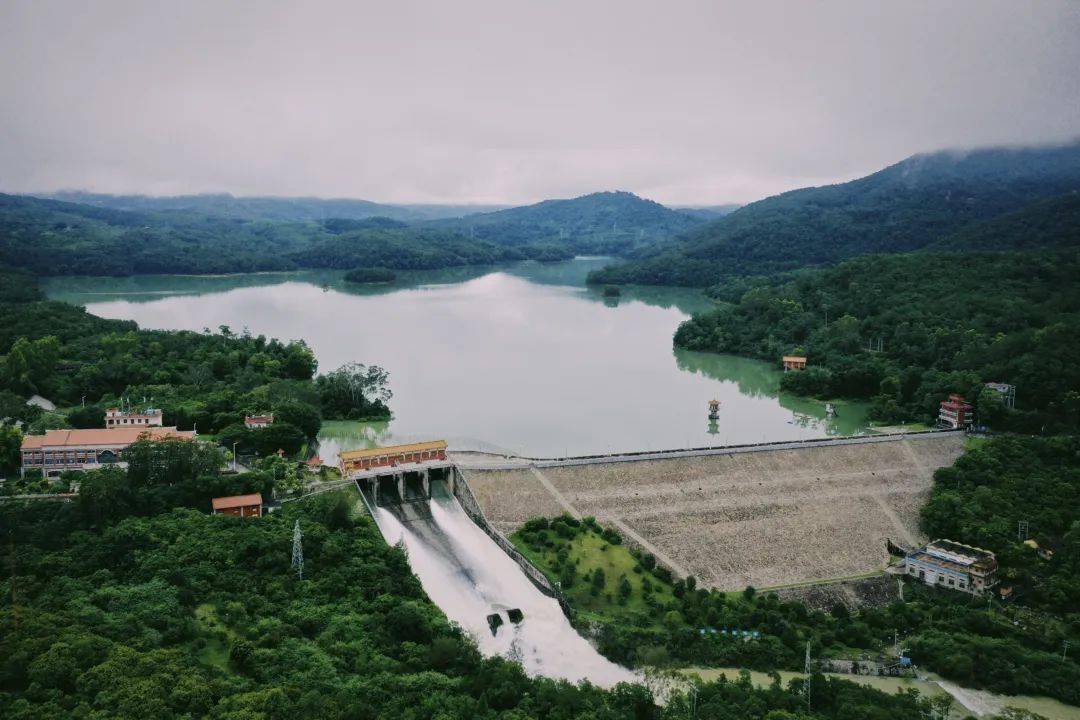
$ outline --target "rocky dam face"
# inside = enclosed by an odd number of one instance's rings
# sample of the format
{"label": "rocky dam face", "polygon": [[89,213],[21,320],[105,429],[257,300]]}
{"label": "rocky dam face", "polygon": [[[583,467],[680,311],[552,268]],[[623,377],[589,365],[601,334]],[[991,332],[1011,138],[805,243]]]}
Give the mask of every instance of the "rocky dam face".
{"label": "rocky dam face", "polygon": [[565,513],[592,517],[619,530],[627,542],[644,548],[679,575],[694,575],[700,583],[723,590],[740,590],[749,585],[761,589],[863,576],[882,571],[889,560],[886,540],[907,548],[923,541],[917,516],[929,493],[935,469],[952,464],[965,448],[963,433],[944,432],[752,446],[679,457],[653,457],[628,461],[534,462],[514,468],[489,469],[459,466],[488,522],[507,536],[530,518]]}

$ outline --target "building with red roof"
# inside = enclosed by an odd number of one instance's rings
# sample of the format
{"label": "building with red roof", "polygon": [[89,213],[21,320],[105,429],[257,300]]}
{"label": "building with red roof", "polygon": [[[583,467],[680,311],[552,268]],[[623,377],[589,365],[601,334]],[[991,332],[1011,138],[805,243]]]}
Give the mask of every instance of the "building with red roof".
{"label": "building with red roof", "polygon": [[221,514],[242,517],[261,517],[263,513],[263,500],[261,494],[256,493],[244,495],[212,498],[212,510],[215,515]]}
{"label": "building with red roof", "polygon": [[124,464],[121,459],[122,451],[140,439],[161,440],[176,439],[193,440],[197,437],[195,431],[180,431],[173,427],[156,427],[134,426],[99,429],[57,429],[47,431],[45,435],[28,435],[23,438],[21,449],[22,471],[29,469],[40,469],[48,476],[55,476],[66,470],[90,470],[109,464]]}

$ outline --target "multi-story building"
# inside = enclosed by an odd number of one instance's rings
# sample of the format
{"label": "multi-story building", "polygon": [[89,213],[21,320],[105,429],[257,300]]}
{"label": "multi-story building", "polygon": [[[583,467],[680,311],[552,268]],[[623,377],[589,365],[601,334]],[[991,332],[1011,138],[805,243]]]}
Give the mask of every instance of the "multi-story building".
{"label": "multi-story building", "polygon": [[956,394],[950,394],[948,400],[942,401],[940,405],[939,416],[939,425],[956,429],[969,429],[973,423],[973,406],[966,402],[963,396]]}
{"label": "multi-story building", "polygon": [[143,411],[126,411],[113,407],[106,410],[105,419],[106,429],[121,427],[159,427],[163,426],[161,409],[149,408]]}
{"label": "multi-story building", "polygon": [[164,440],[169,439],[196,439],[195,431],[180,431],[173,427],[162,427],[130,426],[101,429],[68,429],[50,430],[44,435],[29,435],[24,437],[21,448],[23,473],[28,469],[41,469],[46,476],[55,476],[66,470],[89,470],[109,464],[122,464],[121,453],[128,447],[140,439]]}
{"label": "multi-story building", "polygon": [[998,564],[993,552],[940,538],[908,554],[899,567],[904,574],[930,585],[964,592],[975,595],[981,595],[998,583],[996,575]]}
{"label": "multi-story building", "polygon": [[251,429],[259,429],[268,427],[272,425],[274,421],[274,414],[266,414],[264,415],[245,416],[244,423],[246,428]]}

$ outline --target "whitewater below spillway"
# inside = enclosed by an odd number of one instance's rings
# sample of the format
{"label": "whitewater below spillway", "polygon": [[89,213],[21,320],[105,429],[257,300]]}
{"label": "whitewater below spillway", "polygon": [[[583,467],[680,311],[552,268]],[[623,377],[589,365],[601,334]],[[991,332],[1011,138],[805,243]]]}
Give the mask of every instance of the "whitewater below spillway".
{"label": "whitewater below spillway", "polygon": [[[431,600],[453,621],[475,639],[482,654],[501,657],[520,662],[527,674],[577,682],[585,679],[598,686],[610,688],[620,682],[640,682],[639,676],[605,658],[572,627],[557,601],[543,594],[524,574],[517,564],[468,517],[455,498],[437,490],[434,483],[429,516],[427,504],[389,509],[385,507],[374,508],[376,522],[387,541],[393,544],[403,541],[412,568]],[[487,617],[497,612],[505,623],[492,633]],[[507,610],[520,609],[525,617],[517,624],[508,621]]]}

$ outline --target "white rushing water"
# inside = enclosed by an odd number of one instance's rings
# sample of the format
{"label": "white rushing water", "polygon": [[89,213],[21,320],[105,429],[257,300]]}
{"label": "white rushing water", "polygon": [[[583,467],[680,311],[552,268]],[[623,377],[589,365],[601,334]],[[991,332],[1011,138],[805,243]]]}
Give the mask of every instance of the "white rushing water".
{"label": "white rushing water", "polygon": [[[527,578],[515,562],[492,541],[465,513],[453,497],[436,497],[430,503],[431,516],[409,511],[408,506],[397,512],[381,507],[375,509],[377,523],[387,541],[393,544],[403,540],[413,569],[428,595],[448,617],[475,638],[481,651],[488,656],[498,655],[519,661],[528,674],[573,681],[588,680],[598,686],[611,687],[619,682],[639,680],[633,673],[605,659],[572,627],[556,601],[540,592]],[[498,612],[505,623],[493,634],[487,622],[487,615]],[[508,622],[507,611],[515,608],[523,612],[524,618],[518,625]]]}

